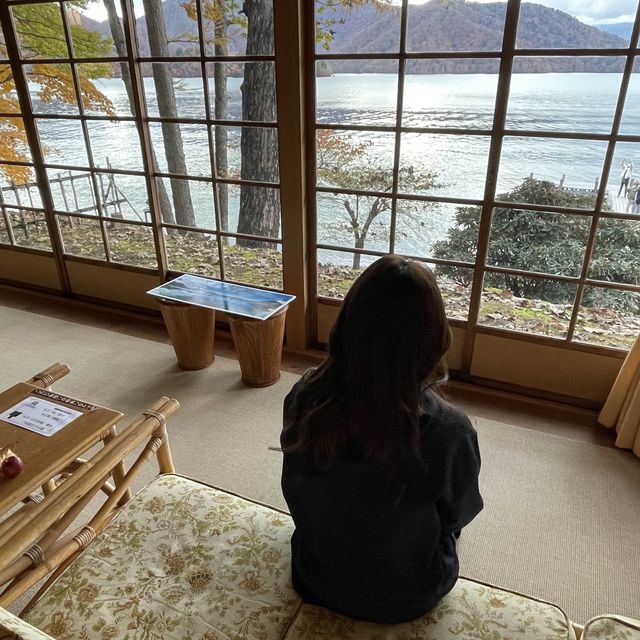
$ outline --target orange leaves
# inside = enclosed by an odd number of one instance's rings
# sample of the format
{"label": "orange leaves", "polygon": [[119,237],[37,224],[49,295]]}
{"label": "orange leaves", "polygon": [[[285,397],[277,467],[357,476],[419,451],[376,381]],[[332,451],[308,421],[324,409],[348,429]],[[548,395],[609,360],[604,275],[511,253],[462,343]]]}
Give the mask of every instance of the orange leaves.
{"label": "orange leaves", "polygon": [[[3,160],[23,162],[28,160],[28,155],[23,119],[17,118],[5,118],[0,121],[0,159]],[[9,180],[19,184],[23,184],[29,180],[31,176],[31,167],[23,166],[1,164],[0,169]]]}

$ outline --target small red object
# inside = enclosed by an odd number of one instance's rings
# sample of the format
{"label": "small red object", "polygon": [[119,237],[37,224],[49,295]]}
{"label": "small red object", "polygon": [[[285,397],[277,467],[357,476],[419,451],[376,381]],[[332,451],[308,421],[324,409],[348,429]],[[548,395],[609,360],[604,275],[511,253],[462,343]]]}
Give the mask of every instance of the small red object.
{"label": "small red object", "polygon": [[0,465],[0,470],[6,478],[13,478],[19,475],[22,470],[24,465],[22,459],[9,450],[3,460]]}

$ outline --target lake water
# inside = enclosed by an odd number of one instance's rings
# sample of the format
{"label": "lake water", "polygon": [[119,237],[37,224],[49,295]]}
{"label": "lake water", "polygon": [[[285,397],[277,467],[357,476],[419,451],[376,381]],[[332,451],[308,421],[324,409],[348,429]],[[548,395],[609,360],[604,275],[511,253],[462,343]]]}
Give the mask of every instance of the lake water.
{"label": "lake water", "polygon": [[[507,118],[507,129],[609,133],[621,82],[620,74],[515,74],[512,79]],[[498,75],[411,75],[406,77],[402,123],[411,127],[439,127],[488,130],[492,125]],[[486,135],[404,134],[401,139],[400,167],[412,167],[416,173],[431,172],[435,184],[427,189],[414,189],[406,183],[400,185],[405,192],[458,198],[481,199],[483,195],[490,139]],[[563,178],[566,187],[592,188],[601,173],[607,142],[511,136],[505,138],[498,180],[498,193],[508,192],[530,175],[557,183]],[[397,76],[386,74],[346,74],[317,79],[317,123],[373,125],[395,125]],[[416,210],[408,204],[401,203],[396,250],[426,256],[435,241],[445,238],[447,230],[453,223],[455,205],[422,206]],[[88,122],[95,165],[123,169],[143,169],[135,127],[130,123]],[[40,121],[38,128],[50,162],[74,165],[88,164],[78,121]],[[394,133],[358,132],[345,135],[349,144],[366,144],[362,161],[383,170],[380,187],[382,191],[389,185],[394,149]],[[318,196],[318,241],[352,246],[341,197]],[[187,167],[192,176],[211,176],[206,126],[181,124]],[[176,94],[179,117],[204,117],[204,94],[200,79],[176,79]],[[124,209],[127,217],[144,217],[147,207],[144,178],[117,176],[116,184],[132,205]],[[608,190],[610,203],[618,192],[623,157],[635,162],[635,175],[640,177],[640,143],[618,143]],[[640,81],[636,75],[632,76],[621,128],[623,134],[640,135]],[[199,226],[214,227],[212,192],[202,183],[192,183],[194,203]],[[118,115],[130,115],[127,95],[120,79],[98,80],[97,87],[111,99]],[[384,250],[388,247],[388,216],[381,216],[372,230],[367,247]],[[229,78],[229,119],[241,118],[240,78]],[[229,130],[230,175],[239,175],[239,128],[232,126]],[[151,124],[151,132],[161,170],[166,170],[160,125]],[[236,229],[239,188],[230,188],[230,230]],[[144,81],[149,113],[157,116],[157,106],[151,77]],[[74,107],[36,103],[35,110],[74,113]],[[87,205],[91,195],[80,188],[79,199]],[[61,193],[54,189],[57,206],[65,210]]]}

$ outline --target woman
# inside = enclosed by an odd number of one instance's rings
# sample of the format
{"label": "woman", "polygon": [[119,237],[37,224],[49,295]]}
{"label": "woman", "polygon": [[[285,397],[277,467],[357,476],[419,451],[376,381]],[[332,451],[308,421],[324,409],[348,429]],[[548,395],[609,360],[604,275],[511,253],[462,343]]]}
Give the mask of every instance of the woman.
{"label": "woman", "polygon": [[475,430],[466,416],[440,398],[433,388],[445,379],[442,359],[450,344],[450,332],[440,291],[431,271],[419,263],[390,254],[376,261],[362,273],[348,292],[330,338],[329,357],[322,366],[303,375],[284,401],[282,490],[296,526],[291,542],[293,586],[307,602],[324,606],[351,617],[383,623],[405,622],[427,613],[452,588],[458,576],[457,539],[461,531],[483,507],[477,484],[480,460]]}

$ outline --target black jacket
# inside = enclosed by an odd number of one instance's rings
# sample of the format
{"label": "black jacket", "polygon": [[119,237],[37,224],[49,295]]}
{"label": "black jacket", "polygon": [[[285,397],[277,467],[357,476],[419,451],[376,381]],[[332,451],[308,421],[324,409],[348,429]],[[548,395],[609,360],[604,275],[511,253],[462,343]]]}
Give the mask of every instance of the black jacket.
{"label": "black jacket", "polygon": [[[291,541],[293,586],[305,601],[326,607],[350,617],[384,623],[397,623],[417,618],[431,610],[454,585],[458,577],[457,534],[482,510],[483,504],[478,487],[480,456],[475,431],[467,416],[428,390],[424,396],[424,414],[421,420],[421,446],[424,463],[421,472],[402,485],[392,482],[373,464],[343,456],[327,470],[305,472],[303,456],[297,453],[284,453],[282,476],[282,490],[296,527]],[[283,445],[295,439],[298,391],[304,383],[303,377],[285,398]]]}

